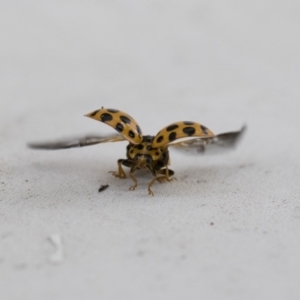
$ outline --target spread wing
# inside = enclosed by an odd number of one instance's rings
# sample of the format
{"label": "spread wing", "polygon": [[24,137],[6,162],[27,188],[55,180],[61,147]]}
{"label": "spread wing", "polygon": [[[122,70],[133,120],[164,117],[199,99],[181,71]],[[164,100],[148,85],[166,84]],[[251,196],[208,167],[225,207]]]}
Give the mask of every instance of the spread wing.
{"label": "spread wing", "polygon": [[54,141],[46,142],[28,143],[27,146],[32,149],[56,150],[61,149],[90,146],[95,144],[111,142],[123,141],[126,139],[119,134],[113,134],[111,135],[89,135],[82,137],[67,138],[65,139]]}
{"label": "spread wing", "polygon": [[172,144],[168,146],[183,152],[198,154],[204,154],[208,153],[209,154],[225,152],[229,150],[234,148],[240,140],[244,134],[246,130],[246,126],[244,126],[238,131],[222,133],[212,137],[204,138],[197,138],[193,139]]}

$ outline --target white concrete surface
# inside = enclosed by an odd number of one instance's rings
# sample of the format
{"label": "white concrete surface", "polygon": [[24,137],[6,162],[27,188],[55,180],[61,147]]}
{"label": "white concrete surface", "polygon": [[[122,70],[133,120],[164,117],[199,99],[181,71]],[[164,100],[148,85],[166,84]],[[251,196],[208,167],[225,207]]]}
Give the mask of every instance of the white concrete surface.
{"label": "white concrete surface", "polygon": [[[300,44],[299,40],[300,18],[300,3],[292,0],[230,1],[142,1],[2,1],[0,5],[0,104],[0,299],[60,299],[173,299],[300,299],[300,160],[299,156],[300,100]],[[137,119],[145,133],[154,134],[165,125],[178,120],[193,120],[201,122],[217,133],[237,129],[246,121],[249,131],[237,151],[221,156],[191,157],[172,152],[172,166],[176,173],[177,182],[153,186],[155,197],[148,197],[146,189],[149,179],[147,175],[139,177],[139,188],[134,192],[127,191],[131,180],[120,181],[112,177],[107,171],[116,170],[116,160],[125,155],[125,144],[119,143],[55,152],[31,151],[25,147],[26,142],[44,140],[93,132],[113,132],[111,128],[81,116],[102,106],[122,109]],[[101,184],[109,184],[110,188],[100,194],[96,191]]]}

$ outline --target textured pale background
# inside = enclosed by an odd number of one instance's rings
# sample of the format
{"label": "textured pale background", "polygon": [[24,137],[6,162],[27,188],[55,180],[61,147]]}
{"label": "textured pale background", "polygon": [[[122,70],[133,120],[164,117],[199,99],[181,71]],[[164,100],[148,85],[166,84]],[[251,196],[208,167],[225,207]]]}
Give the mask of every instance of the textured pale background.
{"label": "textured pale background", "polygon": [[[300,100],[300,6],[299,1],[191,1],[1,1],[0,6],[0,115],[0,299],[235,299],[300,299],[300,160],[299,156]],[[178,181],[153,187],[156,197],[149,197],[146,190],[149,176],[140,176],[139,187],[135,192],[127,191],[131,180],[119,181],[107,172],[116,169],[116,160],[125,155],[123,143],[54,152],[36,152],[25,149],[26,142],[83,134],[87,132],[114,132],[111,128],[81,116],[103,105],[124,110],[136,118],[146,134],[154,134],[162,127],[177,120],[193,120],[201,122],[217,133],[237,129],[246,121],[249,131],[236,151],[222,156],[190,157],[172,152],[172,162]],[[50,260],[56,249],[48,239],[55,233],[62,238],[63,258],[55,263]],[[101,184],[110,184],[109,189],[100,194],[96,191]]]}

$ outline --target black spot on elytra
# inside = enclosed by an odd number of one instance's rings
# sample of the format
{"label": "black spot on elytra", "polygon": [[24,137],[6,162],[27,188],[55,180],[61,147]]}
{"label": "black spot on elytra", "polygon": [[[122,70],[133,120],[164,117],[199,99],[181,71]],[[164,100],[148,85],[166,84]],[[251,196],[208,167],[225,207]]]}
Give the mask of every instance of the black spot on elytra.
{"label": "black spot on elytra", "polygon": [[143,150],[144,146],[141,144],[139,144],[134,147],[137,148],[139,150]]}
{"label": "black spot on elytra", "polygon": [[131,148],[130,153],[133,154],[134,152],[133,148],[132,150]]}
{"label": "black spot on elytra", "polygon": [[107,113],[103,113],[100,117],[101,121],[104,122],[111,121],[113,119],[112,115]]}
{"label": "black spot on elytra", "polygon": [[201,125],[201,128],[204,133],[204,134],[208,134],[208,130],[205,126]]}
{"label": "black spot on elytra", "polygon": [[107,109],[108,112],[115,113],[120,112],[118,110],[114,109]]}
{"label": "black spot on elytra", "polygon": [[132,138],[136,137],[135,136],[135,133],[131,130],[129,130],[128,135]]}
{"label": "black spot on elytra", "polygon": [[155,155],[157,155],[158,157],[159,153],[158,150],[157,152],[156,150]]}
{"label": "black spot on elytra", "polygon": [[121,115],[120,118],[122,121],[123,122],[126,124],[130,124],[131,122],[131,121],[127,116]]}
{"label": "black spot on elytra", "polygon": [[151,151],[153,149],[152,146],[149,145],[145,148],[149,151]]}
{"label": "black spot on elytra", "polygon": [[169,126],[166,128],[166,132],[167,130],[168,132],[173,130],[179,127],[177,124],[174,124]]}
{"label": "black spot on elytra", "polygon": [[157,138],[157,143],[159,143],[163,141],[163,136],[162,135]]}
{"label": "black spot on elytra", "polygon": [[119,132],[122,132],[124,128],[124,126],[120,123],[119,122],[116,126],[116,130]]}
{"label": "black spot on elytra", "polygon": [[188,121],[184,121],[183,124],[188,125],[194,125],[194,122]]}
{"label": "black spot on elytra", "polygon": [[190,136],[195,134],[195,128],[193,127],[186,127],[184,128],[183,129],[183,133],[188,134],[186,135]]}
{"label": "black spot on elytra", "polygon": [[170,142],[175,140],[176,138],[176,132],[171,132],[173,133],[170,133],[168,138]]}
{"label": "black spot on elytra", "polygon": [[89,115],[92,116],[92,117],[96,115],[100,110],[98,110],[94,111],[94,112]]}
{"label": "black spot on elytra", "polygon": [[136,129],[139,135],[142,135],[142,132],[140,127],[138,126],[140,125],[136,125]]}

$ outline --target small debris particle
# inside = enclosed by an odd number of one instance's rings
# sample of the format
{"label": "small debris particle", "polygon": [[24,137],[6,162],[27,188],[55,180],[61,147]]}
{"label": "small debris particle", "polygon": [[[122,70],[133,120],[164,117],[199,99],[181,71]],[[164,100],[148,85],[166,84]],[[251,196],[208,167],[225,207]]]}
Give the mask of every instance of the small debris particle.
{"label": "small debris particle", "polygon": [[200,183],[207,183],[207,181],[205,180],[198,180],[195,182]]}
{"label": "small debris particle", "polygon": [[49,235],[48,239],[52,244],[55,248],[55,252],[50,256],[50,262],[54,264],[60,264],[63,260],[63,251],[62,240],[59,234],[54,234],[50,236]]}
{"label": "small debris particle", "polygon": [[7,238],[13,234],[10,232],[6,232],[4,233],[0,236],[0,238],[4,239]]}
{"label": "small debris particle", "polygon": [[145,252],[141,250],[140,249],[137,253],[137,255],[141,257],[145,255]]}
{"label": "small debris particle", "polygon": [[108,185],[101,185],[98,191],[99,192],[101,192],[105,190],[110,186]]}
{"label": "small debris particle", "polygon": [[25,182],[28,182],[28,180],[25,180]]}
{"label": "small debris particle", "polygon": [[27,268],[27,264],[25,263],[20,263],[18,264],[17,264],[13,267],[18,270],[23,270]]}
{"label": "small debris particle", "polygon": [[215,224],[212,222],[209,224],[212,226]]}

